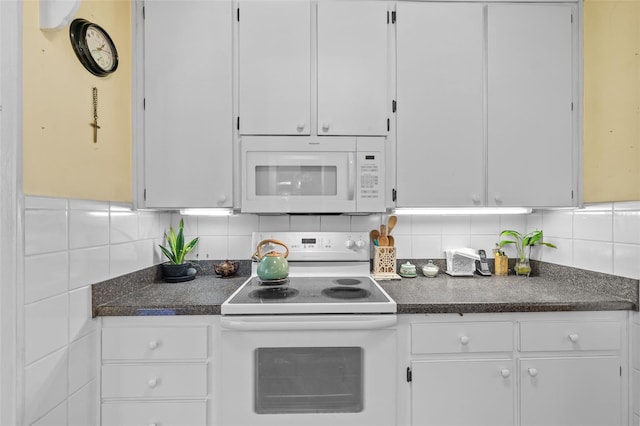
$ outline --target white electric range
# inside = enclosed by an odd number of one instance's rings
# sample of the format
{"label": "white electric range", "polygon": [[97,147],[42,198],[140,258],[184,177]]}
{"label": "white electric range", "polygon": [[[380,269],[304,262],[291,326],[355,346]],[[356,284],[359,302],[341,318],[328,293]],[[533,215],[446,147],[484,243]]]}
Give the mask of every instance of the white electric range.
{"label": "white electric range", "polygon": [[[257,262],[253,262],[252,275],[221,307],[221,315],[306,314],[352,314],[375,313],[396,313],[396,304],[374,279],[370,278],[370,247],[369,234],[361,232],[283,232],[281,233],[254,233],[252,238],[254,247],[266,239],[280,240],[289,247],[288,261],[290,270],[288,278],[275,285],[269,282],[263,282],[256,274]],[[269,252],[270,248],[265,246],[262,252]],[[282,250],[278,245],[271,249]]]}
{"label": "white electric range", "polygon": [[[221,347],[223,398],[221,409],[222,424],[226,426],[304,425],[313,426],[390,426],[396,424],[396,304],[369,274],[370,241],[367,233],[352,232],[288,232],[284,233],[254,233],[253,246],[266,239],[280,240],[289,246],[289,277],[278,285],[261,282],[255,273],[257,268],[255,262],[252,275],[221,307]],[[268,252],[270,247],[262,247],[262,253]]]}

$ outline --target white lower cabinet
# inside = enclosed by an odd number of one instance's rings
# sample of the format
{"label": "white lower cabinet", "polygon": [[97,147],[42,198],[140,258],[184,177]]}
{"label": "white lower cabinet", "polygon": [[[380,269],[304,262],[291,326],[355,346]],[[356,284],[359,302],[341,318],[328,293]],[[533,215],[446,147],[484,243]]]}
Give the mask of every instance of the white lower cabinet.
{"label": "white lower cabinet", "polygon": [[556,312],[552,313],[532,313],[405,315],[400,316],[400,359],[406,359],[407,374],[399,388],[399,425],[432,426],[516,425],[521,426],[628,426],[631,416],[628,401],[629,375],[628,312]]}
{"label": "white lower cabinet", "polygon": [[207,412],[206,402],[174,402],[106,402],[102,404],[102,426],[200,426],[206,424]]}
{"label": "white lower cabinet", "polygon": [[101,426],[137,426],[141,425],[170,426],[204,426],[214,424],[215,414],[211,408],[213,399],[211,387],[212,367],[215,361],[211,347],[212,323],[211,317],[160,317],[147,316],[143,317],[102,317],[101,362]]}
{"label": "white lower cabinet", "polygon": [[521,399],[520,416],[522,426],[587,426],[591,425],[606,426],[621,425],[622,388],[621,363],[617,356],[605,357],[526,358],[520,359],[520,395]]}
{"label": "white lower cabinet", "polygon": [[513,376],[514,364],[512,359],[495,359],[479,360],[419,361],[412,362],[412,425],[484,425],[489,426],[512,425],[514,420],[514,394],[515,380]]}

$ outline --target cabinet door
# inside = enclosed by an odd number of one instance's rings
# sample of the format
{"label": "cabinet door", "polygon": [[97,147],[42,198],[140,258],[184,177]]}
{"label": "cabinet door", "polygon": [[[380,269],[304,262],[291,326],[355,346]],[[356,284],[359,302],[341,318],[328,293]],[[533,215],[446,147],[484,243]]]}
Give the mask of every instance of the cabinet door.
{"label": "cabinet door", "polygon": [[574,166],[573,155],[573,53],[572,6],[561,5],[489,4],[488,9],[488,204],[495,206],[572,206]]}
{"label": "cabinet door", "polygon": [[620,361],[614,357],[573,358],[539,359],[524,359],[520,360],[521,406],[521,426],[527,426],[613,426],[621,424],[621,388]]}
{"label": "cabinet door", "polygon": [[387,6],[385,2],[319,2],[317,6],[317,37],[318,135],[386,135],[389,104],[387,93],[388,89]]}
{"label": "cabinet door", "polygon": [[484,67],[483,39],[484,35],[483,6],[479,4],[400,2],[397,6],[398,15],[397,30],[397,173],[397,207],[454,206],[475,206],[484,204],[484,99],[483,95]]}
{"label": "cabinet door", "polygon": [[514,403],[515,393],[514,389],[515,379],[513,375],[513,359],[502,360],[418,361],[412,363],[412,426],[443,426],[454,425],[461,426],[476,425],[497,426],[514,424]]}
{"label": "cabinet door", "polygon": [[311,74],[311,24],[310,3],[304,0],[295,2],[289,1],[241,1],[239,7],[239,37],[238,41],[239,57],[239,113],[241,134],[265,135],[310,134]]}
{"label": "cabinet door", "polygon": [[[145,207],[231,207],[232,200],[232,2],[222,1],[147,1],[145,5],[144,36],[144,85],[145,97],[144,128],[145,133],[144,154]],[[173,30],[178,23],[189,30],[181,31]]]}

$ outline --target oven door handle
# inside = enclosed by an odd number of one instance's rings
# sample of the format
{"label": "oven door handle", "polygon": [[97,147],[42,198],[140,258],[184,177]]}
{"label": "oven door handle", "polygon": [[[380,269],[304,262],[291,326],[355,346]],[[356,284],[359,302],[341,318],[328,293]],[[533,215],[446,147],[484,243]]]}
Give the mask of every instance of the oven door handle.
{"label": "oven door handle", "polygon": [[250,321],[239,318],[221,318],[221,326],[225,329],[241,331],[258,331],[311,330],[370,330],[381,329],[393,326],[397,324],[397,319],[395,315],[385,315],[384,317],[366,318],[348,318],[312,320],[304,320],[300,321],[293,319],[287,321],[281,320],[266,320]]}

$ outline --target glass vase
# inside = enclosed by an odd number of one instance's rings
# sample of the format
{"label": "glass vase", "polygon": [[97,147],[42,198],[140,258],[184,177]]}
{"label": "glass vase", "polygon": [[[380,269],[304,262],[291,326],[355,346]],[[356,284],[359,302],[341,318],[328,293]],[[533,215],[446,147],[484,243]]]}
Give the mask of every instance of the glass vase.
{"label": "glass vase", "polygon": [[531,268],[529,258],[518,258],[516,261],[514,268],[516,275],[521,276],[529,276],[531,272]]}

